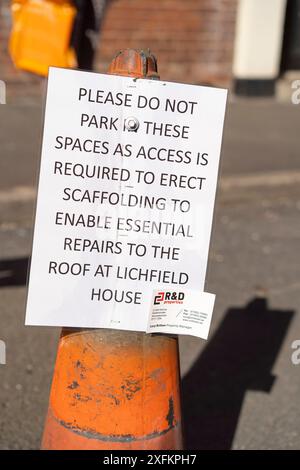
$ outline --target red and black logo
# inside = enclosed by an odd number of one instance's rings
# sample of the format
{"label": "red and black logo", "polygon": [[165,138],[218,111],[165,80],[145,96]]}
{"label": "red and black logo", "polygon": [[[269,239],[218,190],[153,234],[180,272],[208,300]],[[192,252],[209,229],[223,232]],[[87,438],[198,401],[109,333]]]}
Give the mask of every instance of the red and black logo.
{"label": "red and black logo", "polygon": [[154,298],[154,305],[158,305],[162,303],[182,303],[182,302],[184,298],[184,293],[182,292],[158,292],[158,293]]}

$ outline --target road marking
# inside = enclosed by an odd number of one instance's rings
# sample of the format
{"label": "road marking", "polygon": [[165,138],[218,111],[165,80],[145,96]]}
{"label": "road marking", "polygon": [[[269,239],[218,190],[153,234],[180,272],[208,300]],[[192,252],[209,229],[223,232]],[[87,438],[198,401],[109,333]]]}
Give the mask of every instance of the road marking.
{"label": "road marking", "polygon": [[0,203],[26,202],[32,202],[36,197],[36,190],[34,187],[28,186],[18,186],[5,190],[0,191]]}
{"label": "road marking", "polygon": [[[287,185],[291,185],[300,183],[300,170],[295,170],[291,171],[270,172],[250,174],[247,175],[243,174],[231,176],[225,176],[220,179],[219,185],[221,190],[225,190],[261,187],[273,187]],[[27,202],[31,202],[35,200],[36,196],[36,188],[29,186],[17,186],[9,189],[0,191],[0,203]]]}
{"label": "road marking", "polygon": [[296,170],[291,171],[284,171],[272,172],[258,173],[246,175],[240,175],[228,176],[221,178],[220,184],[220,188],[224,190],[228,190],[241,188],[262,187],[270,187],[296,184],[300,182],[300,171]]}

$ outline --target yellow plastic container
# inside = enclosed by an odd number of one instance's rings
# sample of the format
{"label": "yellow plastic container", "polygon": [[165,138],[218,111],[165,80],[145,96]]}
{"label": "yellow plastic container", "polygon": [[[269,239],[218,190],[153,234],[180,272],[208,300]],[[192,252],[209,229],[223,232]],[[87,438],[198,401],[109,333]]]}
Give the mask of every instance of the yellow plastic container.
{"label": "yellow plastic container", "polygon": [[75,7],[68,2],[57,0],[52,1],[48,0],[20,0],[12,2],[12,7],[13,25],[9,43],[9,48],[10,54],[14,63],[17,68],[27,70],[44,76],[48,76],[48,70],[49,66],[65,67],[76,67],[76,60],[74,51],[70,47],[70,40],[76,11]]}

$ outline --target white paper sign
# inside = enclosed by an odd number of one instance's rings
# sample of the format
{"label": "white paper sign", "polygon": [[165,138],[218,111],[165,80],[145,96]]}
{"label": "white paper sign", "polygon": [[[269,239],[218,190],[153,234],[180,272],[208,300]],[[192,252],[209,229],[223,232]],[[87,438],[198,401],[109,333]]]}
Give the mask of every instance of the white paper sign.
{"label": "white paper sign", "polygon": [[213,311],[215,299],[215,295],[209,293],[190,290],[181,290],[177,291],[171,290],[165,291],[155,290],[153,294],[147,330],[148,333],[154,333],[158,332],[176,334],[193,335],[207,340]]}
{"label": "white paper sign", "polygon": [[221,89],[61,69],[51,67],[49,76],[32,259],[27,303],[26,324],[79,327],[98,327],[146,331],[153,290],[174,290],[189,289],[203,292],[208,254],[227,92]]}

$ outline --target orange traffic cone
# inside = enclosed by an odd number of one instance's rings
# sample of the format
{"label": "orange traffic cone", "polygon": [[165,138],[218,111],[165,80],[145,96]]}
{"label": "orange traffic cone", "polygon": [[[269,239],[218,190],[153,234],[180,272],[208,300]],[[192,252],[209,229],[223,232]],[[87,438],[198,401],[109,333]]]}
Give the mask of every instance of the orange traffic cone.
{"label": "orange traffic cone", "polygon": [[[165,335],[148,335],[144,333],[101,329],[103,330],[64,329],[60,339],[42,445],[43,449],[55,450],[66,449],[149,449],[153,450],[162,449],[178,450],[182,448],[180,396],[180,380],[177,338]],[[109,73],[143,78],[158,78],[156,61],[152,53],[128,49],[119,53],[110,65]]]}

